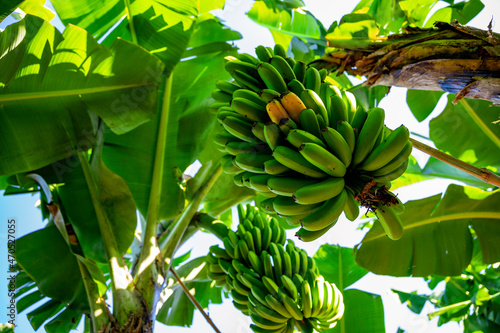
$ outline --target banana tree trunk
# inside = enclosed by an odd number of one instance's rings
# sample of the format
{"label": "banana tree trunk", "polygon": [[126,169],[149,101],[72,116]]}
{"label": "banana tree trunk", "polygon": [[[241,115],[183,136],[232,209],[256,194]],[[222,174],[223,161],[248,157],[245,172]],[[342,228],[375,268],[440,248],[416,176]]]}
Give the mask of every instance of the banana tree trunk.
{"label": "banana tree trunk", "polygon": [[456,95],[454,103],[464,98],[489,100],[495,104],[500,104],[500,35],[491,31],[491,22],[487,31],[461,25],[457,22],[447,23],[437,22],[432,29],[409,28],[402,34],[363,40],[355,39],[341,39],[333,37],[327,37],[329,45],[333,50],[314,63],[314,67],[321,67],[356,75],[364,76],[368,79],[363,84],[367,86],[396,86],[424,90],[442,90]]}

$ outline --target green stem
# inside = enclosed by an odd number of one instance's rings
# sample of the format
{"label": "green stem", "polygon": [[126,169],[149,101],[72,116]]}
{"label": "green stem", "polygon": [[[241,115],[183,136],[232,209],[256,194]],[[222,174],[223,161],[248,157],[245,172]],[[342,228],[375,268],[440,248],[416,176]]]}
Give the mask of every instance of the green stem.
{"label": "green stem", "polygon": [[199,213],[194,219],[194,225],[199,228],[204,229],[208,231],[213,234],[222,241],[224,237],[228,236],[228,227],[221,221],[214,218],[209,215],[204,213]]}
{"label": "green stem", "polygon": [[125,8],[128,20],[129,20],[130,34],[131,32],[132,41],[133,43],[138,44],[134,25],[133,18],[131,11],[130,2],[129,0],[124,0],[125,4]]}
{"label": "green stem", "polygon": [[158,131],[155,156],[147,216],[143,239],[143,245],[135,274],[134,281],[138,290],[142,293],[151,315],[155,313],[156,301],[159,295],[162,282],[158,281],[159,267],[161,267],[161,261],[157,262],[160,251],[157,240],[157,224],[159,220],[159,211],[163,180],[165,155],[167,142],[167,132],[170,109],[172,82],[172,74],[166,79],[162,106]]}
{"label": "green stem", "polygon": [[436,149],[422,143],[416,140],[409,138],[415,148],[448,164],[477,178],[484,182],[495,186],[500,188],[500,177],[491,171],[484,168],[478,168],[442,152]]}
{"label": "green stem", "polygon": [[117,248],[116,242],[106,214],[101,205],[99,198],[100,197],[97,182],[93,175],[85,152],[81,151],[76,151],[77,155],[81,164],[82,168],[89,190],[97,218],[107,256],[108,264],[112,282],[113,304],[113,312],[120,326],[124,325],[127,321],[131,313],[141,313],[143,309],[141,300],[134,287],[132,279],[124,262]]}
{"label": "green stem", "polygon": [[189,290],[175,270],[172,266],[170,266],[170,270],[181,287],[186,295],[191,301],[195,307],[199,310],[208,323],[211,325],[215,332],[220,333],[221,333],[214,323],[196,299],[190,292]]}
{"label": "green stem", "polygon": [[169,268],[173,256],[178,247],[182,237],[186,229],[198,210],[201,203],[222,172],[222,168],[220,163],[208,180],[196,193],[189,204],[184,210],[175,223],[172,229],[160,246],[162,258]]}
{"label": "green stem", "polygon": [[82,259],[77,256],[77,260],[80,270],[84,284],[87,296],[89,302],[90,312],[90,317],[93,329],[93,332],[97,332],[104,326],[109,324],[109,318],[107,315],[107,307],[105,302],[103,298],[99,295],[98,288]]}

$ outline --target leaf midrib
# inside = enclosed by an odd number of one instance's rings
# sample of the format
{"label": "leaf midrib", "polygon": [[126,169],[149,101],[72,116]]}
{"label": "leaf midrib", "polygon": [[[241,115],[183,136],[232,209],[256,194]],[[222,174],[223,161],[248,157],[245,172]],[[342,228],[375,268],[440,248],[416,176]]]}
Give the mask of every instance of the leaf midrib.
{"label": "leaf midrib", "polygon": [[[463,212],[461,213],[449,214],[447,215],[431,217],[421,220],[418,222],[404,227],[405,230],[421,227],[429,224],[447,221],[454,220],[461,220],[475,218],[486,219],[491,218],[495,219],[499,219],[498,212]],[[373,236],[367,239],[362,241],[364,243],[378,239],[386,236],[385,233],[381,233]]]}
{"label": "leaf midrib", "polygon": [[144,87],[156,85],[157,84],[149,84],[135,83],[137,84],[120,85],[108,86],[104,87],[86,88],[80,89],[60,90],[52,91],[34,92],[22,93],[8,94],[0,95],[0,104],[5,102],[14,101],[37,99],[48,98],[85,95],[98,93],[132,88],[137,87]]}

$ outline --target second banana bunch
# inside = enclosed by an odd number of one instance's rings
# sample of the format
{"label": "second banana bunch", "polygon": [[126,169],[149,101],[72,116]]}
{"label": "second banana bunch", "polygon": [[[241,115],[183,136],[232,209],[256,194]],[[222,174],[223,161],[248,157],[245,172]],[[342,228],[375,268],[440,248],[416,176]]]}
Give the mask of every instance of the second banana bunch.
{"label": "second banana bunch", "polygon": [[249,326],[255,333],[268,333],[273,332],[294,333],[296,328],[301,332],[308,333],[333,328],[343,315],[344,307],[342,294],[335,285],[326,281],[320,274],[314,260],[308,256],[305,250],[297,248],[291,239],[286,241],[285,231],[278,223],[276,219],[271,219],[268,215],[247,204],[246,210],[239,204],[238,209],[240,222],[236,231],[228,229],[227,236],[222,237],[224,248],[215,245],[210,247],[210,252],[207,257],[208,277],[214,280],[216,284],[222,286],[231,293],[234,306],[243,313],[251,318],[253,323]]}
{"label": "second banana bunch", "polygon": [[233,81],[217,81],[212,96],[217,102],[210,106],[217,111],[217,117],[223,128],[213,139],[219,150],[226,153],[222,161],[224,173],[234,175],[234,184],[251,188],[269,198],[261,202],[261,207],[267,212],[285,217],[291,226],[301,226],[296,235],[305,242],[315,240],[332,228],[343,211],[348,219],[354,221],[359,214],[359,206],[374,211],[386,233],[392,239],[399,239],[403,233],[403,225],[398,215],[405,207],[390,190],[390,182],[401,176],[406,170],[412,149],[408,129],[402,125],[393,131],[384,126],[385,112],[380,108],[373,108],[367,111],[361,106],[357,107],[354,95],[328,82],[328,72],[311,67],[286,55],[284,48],[278,44],[273,48],[261,46],[256,47],[256,58],[248,54],[239,54],[235,57],[226,57],[225,69],[233,76]]}

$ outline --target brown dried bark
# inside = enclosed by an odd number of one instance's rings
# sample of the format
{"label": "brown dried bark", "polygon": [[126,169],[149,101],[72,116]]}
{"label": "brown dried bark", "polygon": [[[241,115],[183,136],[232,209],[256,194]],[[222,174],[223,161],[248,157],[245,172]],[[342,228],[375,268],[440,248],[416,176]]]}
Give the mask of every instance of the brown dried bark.
{"label": "brown dried bark", "polygon": [[500,104],[500,35],[493,33],[490,26],[485,30],[464,26],[456,22],[449,23],[437,22],[432,29],[408,28],[404,34],[381,37],[374,40],[352,40],[328,38],[329,46],[335,48],[312,65],[319,68],[327,68],[340,74],[345,71],[350,74],[364,76],[368,79],[362,84],[368,86],[382,85],[406,87],[411,89],[430,90],[442,90],[456,95],[454,103],[463,98],[468,98],[489,100],[495,104]]}

